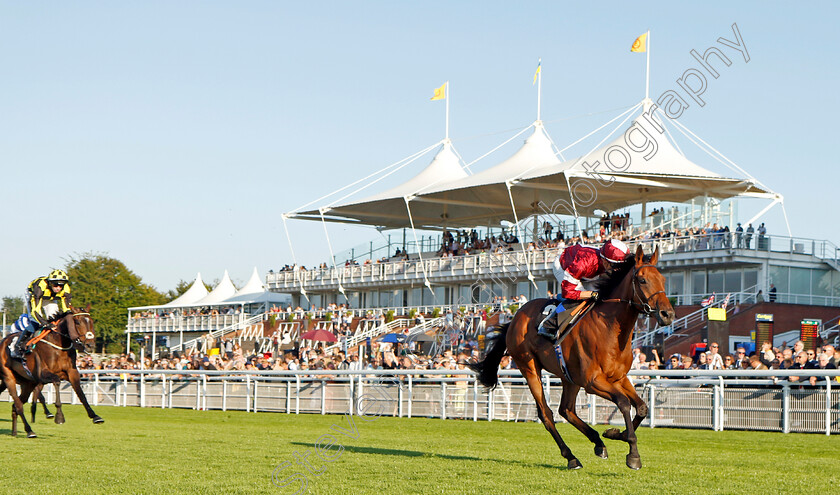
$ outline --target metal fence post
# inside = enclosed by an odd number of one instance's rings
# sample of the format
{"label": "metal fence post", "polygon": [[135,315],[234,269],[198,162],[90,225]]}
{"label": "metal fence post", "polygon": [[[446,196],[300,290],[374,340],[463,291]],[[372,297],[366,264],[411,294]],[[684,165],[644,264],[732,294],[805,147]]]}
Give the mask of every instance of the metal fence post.
{"label": "metal fence post", "polygon": [[719,377],[720,383],[720,396],[719,401],[720,405],[719,418],[719,431],[723,431],[725,423],[726,416],[725,409],[725,385],[724,380],[722,376]]}
{"label": "metal fence post", "polygon": [[412,418],[412,412],[413,390],[413,375],[409,373],[408,378],[408,409],[407,414],[408,418]]}
{"label": "metal fence post", "polygon": [[93,405],[98,407],[99,403],[99,399],[98,401],[99,396],[100,384],[100,376],[97,372],[94,376],[94,384]]}
{"label": "metal fence post", "polygon": [[207,410],[207,375],[205,374],[203,375],[202,376],[202,410]]}
{"label": "metal fence post", "polygon": [[253,402],[253,412],[255,413],[257,412],[258,394],[258,388],[259,380],[256,378],[254,379],[253,390],[254,397]]}
{"label": "metal fence post", "polygon": [[140,375],[140,407],[145,407],[145,373],[141,372]]}
{"label": "metal fence post", "polygon": [[596,396],[593,394],[589,396],[589,408],[590,424],[594,425],[597,424],[596,403]]}
{"label": "metal fence post", "polygon": [[300,406],[300,392],[301,386],[300,377],[297,373],[295,376],[296,380],[296,396],[295,403],[296,401],[295,410],[295,414],[299,414]]}
{"label": "metal fence post", "polygon": [[441,381],[441,419],[446,419],[446,383],[445,381]]}
{"label": "metal fence post", "polygon": [[166,408],[167,382],[166,374],[162,374],[162,382],[161,403],[161,408]]}
{"label": "metal fence post", "polygon": [[249,374],[247,375],[246,376],[246,412],[250,412],[251,397],[250,393],[251,383],[251,375]]}
{"label": "metal fence post", "polygon": [[197,410],[200,410],[200,382],[198,378],[197,377],[195,381],[196,387],[196,400],[195,407],[193,407]]}
{"label": "metal fence post", "polygon": [[322,379],[320,383],[321,385],[321,415],[325,415],[326,413],[326,382]]}
{"label": "metal fence post", "polygon": [[830,437],[831,423],[831,381],[832,377],[826,375],[826,406],[825,417],[826,435]]}
{"label": "metal fence post", "polygon": [[656,394],[656,386],[651,384],[649,387],[649,401],[648,399],[649,407],[649,428],[655,428],[656,408],[656,404],[655,400]]}
{"label": "metal fence post", "polygon": [[783,385],[782,411],[783,433],[789,433],[791,424],[790,417],[790,406],[791,390],[789,385]]}
{"label": "metal fence post", "polygon": [[472,380],[473,384],[473,410],[474,416],[473,420],[477,422],[478,416],[478,389],[477,382],[473,376]]}
{"label": "metal fence post", "polygon": [[720,413],[720,402],[719,385],[714,383],[713,388],[713,400],[712,417],[712,421],[713,431],[719,431]]}
{"label": "metal fence post", "polygon": [[286,384],[286,413],[289,414],[291,410],[291,381],[287,379]]}
{"label": "metal fence post", "polygon": [[127,407],[127,392],[128,374],[124,372],[123,377],[123,407]]}
{"label": "metal fence post", "polygon": [[222,380],[222,411],[226,411],[227,399],[227,381],[225,377],[223,377]]}

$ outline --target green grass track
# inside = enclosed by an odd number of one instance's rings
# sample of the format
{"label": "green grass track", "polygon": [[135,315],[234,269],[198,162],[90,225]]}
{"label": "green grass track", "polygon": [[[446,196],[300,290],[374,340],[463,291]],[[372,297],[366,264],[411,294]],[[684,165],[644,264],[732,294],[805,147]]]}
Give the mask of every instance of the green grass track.
{"label": "green grass track", "polygon": [[[430,419],[376,418],[369,422],[355,417],[355,432],[344,416],[100,407],[96,410],[107,422],[94,426],[79,406],[65,406],[66,424],[57,426],[40,412],[34,428],[39,438],[10,437],[9,406],[0,420],[0,446],[5,454],[0,482],[0,493],[153,494],[292,494],[300,489],[305,472],[307,489],[299,493],[326,494],[412,494],[675,493],[807,493],[814,489],[827,493],[840,482],[840,438],[825,435],[641,428],[638,435],[643,468],[636,472],[625,467],[626,444],[607,440],[609,460],[595,458],[591,444],[568,424],[559,424],[559,431],[583,464],[582,470],[570,471],[547,432],[539,423],[480,422]],[[307,452],[313,474],[295,460]],[[299,476],[281,488],[272,483],[272,471],[277,481]],[[320,442],[324,456],[334,458],[326,463],[315,451]],[[331,441],[337,442],[331,449],[323,448]],[[274,469],[289,462],[284,470]]]}

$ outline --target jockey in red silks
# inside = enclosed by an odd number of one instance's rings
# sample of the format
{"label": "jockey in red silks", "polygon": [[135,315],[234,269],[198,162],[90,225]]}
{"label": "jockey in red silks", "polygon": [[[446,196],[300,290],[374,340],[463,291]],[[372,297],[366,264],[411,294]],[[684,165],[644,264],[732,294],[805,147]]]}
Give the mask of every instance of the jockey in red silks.
{"label": "jockey in red silks", "polygon": [[629,249],[625,243],[616,239],[610,239],[599,249],[578,244],[570,246],[560,252],[554,263],[554,274],[560,285],[560,301],[555,310],[541,323],[538,334],[552,341],[556,339],[560,318],[558,314],[575,307],[583,300],[592,299],[597,299],[598,293],[591,290],[595,281],[615,264],[621,263],[626,259]]}

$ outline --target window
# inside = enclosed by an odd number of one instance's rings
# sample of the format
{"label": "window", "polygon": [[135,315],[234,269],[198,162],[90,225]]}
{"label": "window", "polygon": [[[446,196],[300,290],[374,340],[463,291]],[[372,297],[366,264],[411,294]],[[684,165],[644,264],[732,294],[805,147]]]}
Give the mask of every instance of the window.
{"label": "window", "polygon": [[691,290],[692,293],[697,295],[706,293],[706,276],[705,272],[691,272],[691,279],[692,283]]}
{"label": "window", "polygon": [[727,292],[741,292],[741,270],[726,270],[724,278],[724,290]]}
{"label": "window", "polygon": [[789,292],[788,282],[789,278],[788,267],[770,265],[768,271],[769,280],[768,281],[768,288],[770,283],[775,284],[778,293],[785,293]]}
{"label": "window", "polygon": [[745,270],[743,278],[743,286],[742,290],[749,290],[753,292],[757,292],[758,276],[758,270]]}
{"label": "window", "polygon": [[720,293],[724,292],[724,273],[720,271],[716,272],[710,272],[708,276],[708,292]]}

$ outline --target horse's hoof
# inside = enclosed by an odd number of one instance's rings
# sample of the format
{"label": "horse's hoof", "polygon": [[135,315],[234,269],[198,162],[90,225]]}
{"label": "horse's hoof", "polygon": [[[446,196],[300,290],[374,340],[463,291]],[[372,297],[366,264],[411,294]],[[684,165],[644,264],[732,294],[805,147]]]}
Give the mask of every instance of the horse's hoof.
{"label": "horse's hoof", "polygon": [[639,456],[632,456],[628,454],[626,460],[626,464],[630,469],[637,470],[641,469],[642,465],[641,461]]}
{"label": "horse's hoof", "polygon": [[594,450],[596,456],[597,456],[604,459],[608,459],[608,455],[606,447],[603,445],[599,445],[601,446],[596,446]]}
{"label": "horse's hoof", "polygon": [[37,438],[37,436],[34,432],[30,432],[27,434],[27,438]]}
{"label": "horse's hoof", "polygon": [[580,462],[577,458],[574,458],[568,461],[568,469],[571,470],[575,470],[580,469],[582,468],[582,464]]}
{"label": "horse's hoof", "polygon": [[46,415],[47,420],[48,419],[50,419],[54,418],[54,414],[50,414],[52,413]]}
{"label": "horse's hoof", "polygon": [[54,420],[55,424],[63,424],[65,423],[65,419],[63,418],[57,418]]}
{"label": "horse's hoof", "polygon": [[104,419],[98,416],[96,416],[92,418],[93,423],[96,424],[100,424],[104,423]]}
{"label": "horse's hoof", "polygon": [[613,440],[620,440],[620,435],[621,437],[620,431],[616,428],[609,428],[602,433],[602,437]]}

